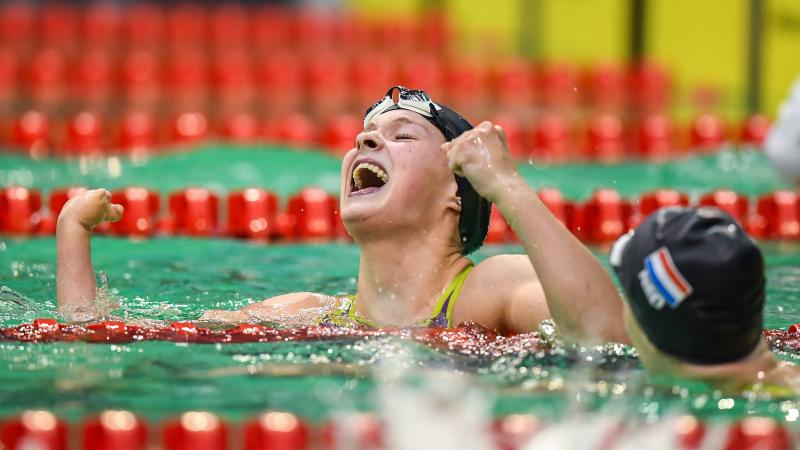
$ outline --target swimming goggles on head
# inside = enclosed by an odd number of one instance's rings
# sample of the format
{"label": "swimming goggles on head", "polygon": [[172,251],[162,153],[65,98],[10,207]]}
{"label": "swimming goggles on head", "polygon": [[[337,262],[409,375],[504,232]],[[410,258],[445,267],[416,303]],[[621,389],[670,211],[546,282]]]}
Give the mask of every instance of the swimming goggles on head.
{"label": "swimming goggles on head", "polygon": [[[364,129],[368,126],[376,116],[393,109],[402,109],[412,111],[424,116],[430,120],[440,129],[444,129],[439,118],[438,112],[442,107],[433,102],[426,92],[419,90],[411,90],[401,86],[394,86],[387,91],[386,96],[380,101],[376,103],[368,109],[364,118]],[[398,90],[398,99],[395,103],[393,96],[395,90]]]}

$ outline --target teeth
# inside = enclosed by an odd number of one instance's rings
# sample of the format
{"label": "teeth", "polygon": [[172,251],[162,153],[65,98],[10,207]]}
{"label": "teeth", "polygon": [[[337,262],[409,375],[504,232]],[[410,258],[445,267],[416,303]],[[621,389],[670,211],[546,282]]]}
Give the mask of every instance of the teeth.
{"label": "teeth", "polygon": [[362,189],[363,183],[359,174],[360,169],[364,169],[369,170],[372,172],[385,183],[387,183],[389,179],[388,174],[378,166],[368,163],[364,162],[357,165],[353,172],[353,176],[355,184],[357,189]]}

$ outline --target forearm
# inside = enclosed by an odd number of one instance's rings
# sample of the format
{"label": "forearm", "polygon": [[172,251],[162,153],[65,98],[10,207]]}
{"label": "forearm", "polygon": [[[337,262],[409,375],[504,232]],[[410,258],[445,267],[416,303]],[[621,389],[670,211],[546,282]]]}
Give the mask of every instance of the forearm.
{"label": "forearm", "polygon": [[575,338],[626,341],[622,320],[622,305],[617,290],[606,271],[588,249],[569,232],[549,211],[534,192],[527,186],[521,176],[508,180],[508,186],[496,200],[497,207],[519,238],[538,276],[546,297],[549,310],[562,331],[567,335]]}
{"label": "forearm", "polygon": [[59,221],[57,228],[57,289],[58,307],[61,312],[71,316],[80,311],[91,311],[97,288],[96,280],[91,258],[91,250],[90,233],[79,223],[68,221]]}

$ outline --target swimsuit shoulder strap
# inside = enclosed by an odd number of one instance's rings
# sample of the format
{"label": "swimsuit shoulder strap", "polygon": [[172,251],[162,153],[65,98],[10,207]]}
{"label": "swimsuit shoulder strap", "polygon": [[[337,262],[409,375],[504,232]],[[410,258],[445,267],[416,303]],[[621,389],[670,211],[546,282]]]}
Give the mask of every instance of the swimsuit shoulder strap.
{"label": "swimsuit shoulder strap", "polygon": [[432,316],[427,322],[427,326],[433,326],[451,328],[454,326],[452,317],[454,306],[461,292],[463,286],[469,274],[475,265],[471,264],[466,267],[451,281],[438,300]]}
{"label": "swimsuit shoulder strap", "polygon": [[334,309],[325,314],[320,319],[318,324],[323,325],[351,326],[354,321],[359,322],[357,317],[354,314],[355,307],[354,309],[355,295],[348,295],[340,298],[339,303]]}

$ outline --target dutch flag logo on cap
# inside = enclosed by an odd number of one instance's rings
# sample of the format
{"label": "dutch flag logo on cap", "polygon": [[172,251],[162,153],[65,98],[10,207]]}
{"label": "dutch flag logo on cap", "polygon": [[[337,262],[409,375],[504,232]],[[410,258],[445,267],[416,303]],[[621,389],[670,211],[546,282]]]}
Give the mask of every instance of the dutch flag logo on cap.
{"label": "dutch flag logo on cap", "polygon": [[656,305],[661,303],[661,301],[654,301],[656,296],[661,297],[666,304],[673,309],[677,308],[693,291],[692,287],[685,279],[675,265],[669,252],[666,247],[661,247],[646,258],[644,262],[644,268],[640,274],[640,278],[643,282],[645,278],[649,281],[648,286],[644,289],[651,304],[659,310],[662,305]]}

